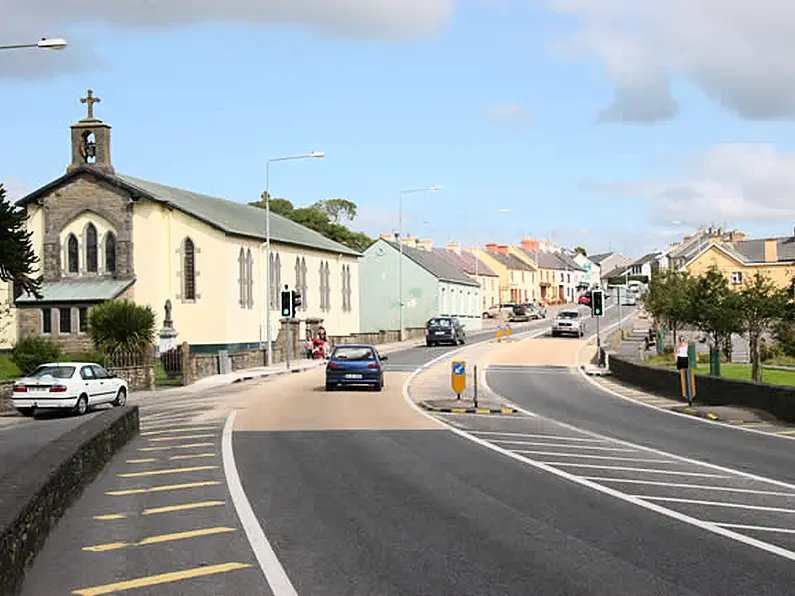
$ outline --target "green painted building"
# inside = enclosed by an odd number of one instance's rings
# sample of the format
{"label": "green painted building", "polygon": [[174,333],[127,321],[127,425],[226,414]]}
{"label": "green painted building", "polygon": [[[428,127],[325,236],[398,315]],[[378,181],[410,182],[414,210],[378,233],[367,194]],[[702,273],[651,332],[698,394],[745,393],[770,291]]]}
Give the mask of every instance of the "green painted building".
{"label": "green painted building", "polygon": [[[482,328],[480,286],[457,266],[429,249],[403,246],[403,315],[405,328],[423,327],[429,318],[437,316],[455,316],[464,324],[467,331],[475,331]],[[384,239],[379,239],[364,252],[359,262],[360,288],[360,326],[362,332],[374,332],[399,329],[400,314],[399,281],[400,248],[398,244]]]}

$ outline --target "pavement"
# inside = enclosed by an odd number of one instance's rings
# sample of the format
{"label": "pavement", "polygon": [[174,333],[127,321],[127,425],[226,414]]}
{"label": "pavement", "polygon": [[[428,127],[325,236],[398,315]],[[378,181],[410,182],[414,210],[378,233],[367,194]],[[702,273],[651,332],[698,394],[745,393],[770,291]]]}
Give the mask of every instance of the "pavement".
{"label": "pavement", "polygon": [[[322,370],[234,384],[195,395],[175,395],[142,404],[142,435],[105,469],[58,525],[29,572],[22,596],[51,596],[55,585],[72,594],[191,595],[403,596],[407,594],[649,596],[790,596],[795,582],[795,491],[792,443],[630,403],[590,384],[570,362],[583,343],[539,337],[502,344],[476,342],[453,354],[454,348],[410,349],[392,353],[384,392],[356,391],[324,392]],[[439,396],[452,357],[483,366],[488,398],[521,407],[519,414],[472,415],[423,412],[415,402],[425,392]],[[617,317],[609,308],[602,323],[609,326]],[[548,322],[527,329],[543,334]]]}

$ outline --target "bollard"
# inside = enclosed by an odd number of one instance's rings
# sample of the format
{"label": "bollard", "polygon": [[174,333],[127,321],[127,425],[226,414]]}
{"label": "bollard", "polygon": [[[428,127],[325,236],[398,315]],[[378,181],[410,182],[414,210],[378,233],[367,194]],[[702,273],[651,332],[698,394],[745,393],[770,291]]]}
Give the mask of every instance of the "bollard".
{"label": "bollard", "polygon": [[474,407],[477,408],[478,406],[478,369],[477,365],[474,365],[473,370],[473,395]]}

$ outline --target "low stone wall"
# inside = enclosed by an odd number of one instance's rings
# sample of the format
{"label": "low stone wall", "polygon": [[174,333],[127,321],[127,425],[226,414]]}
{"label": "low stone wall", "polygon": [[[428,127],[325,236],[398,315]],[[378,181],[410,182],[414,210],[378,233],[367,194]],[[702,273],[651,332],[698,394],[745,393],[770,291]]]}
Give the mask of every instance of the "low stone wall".
{"label": "low stone wall", "polygon": [[[717,406],[723,405],[750,408],[766,411],[781,420],[795,423],[795,388],[743,381],[732,380],[699,374],[696,378],[696,403]],[[652,393],[676,399],[682,399],[680,375],[677,371],[631,362],[625,358],[614,354],[610,354],[609,365],[612,376],[618,380],[638,387]]]}
{"label": "low stone wall", "polygon": [[153,365],[141,365],[139,366],[117,367],[109,367],[109,371],[117,375],[118,377],[126,380],[129,386],[130,391],[149,391],[154,390],[155,384],[155,377]]}
{"label": "low stone wall", "polygon": [[206,377],[214,375],[219,373],[219,359],[217,354],[199,354],[191,353],[186,361],[189,363],[188,370],[183,370],[183,376],[186,385]]}
{"label": "low stone wall", "polygon": [[0,381],[0,413],[7,411],[13,410],[11,403],[11,397],[12,399],[14,381]]}
{"label": "low stone wall", "polygon": [[3,494],[0,504],[0,593],[4,596],[17,596],[21,591],[25,572],[43,546],[47,536],[63,514],[93,480],[114,454],[139,432],[139,414],[137,406],[105,410],[46,446],[27,462],[0,478]]}
{"label": "low stone wall", "polygon": [[265,354],[265,350],[242,350],[230,354],[231,367],[233,371],[236,371],[249,368],[264,366],[266,361]]}
{"label": "low stone wall", "polygon": [[[400,334],[398,330],[383,330],[378,332],[353,334],[345,336],[330,336],[329,340],[332,346],[338,345],[357,344],[365,344],[376,345],[396,342],[400,341]],[[406,330],[406,339],[419,339],[424,338],[424,328],[411,328]]]}

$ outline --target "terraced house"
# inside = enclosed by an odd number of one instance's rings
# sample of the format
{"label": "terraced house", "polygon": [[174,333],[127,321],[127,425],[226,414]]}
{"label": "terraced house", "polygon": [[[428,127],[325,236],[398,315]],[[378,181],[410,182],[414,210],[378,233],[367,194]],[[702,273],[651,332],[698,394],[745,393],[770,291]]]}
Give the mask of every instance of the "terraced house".
{"label": "terraced house", "polygon": [[[300,316],[321,318],[330,336],[359,332],[359,253],[278,215],[271,214],[271,263],[266,263],[264,210],[258,208],[117,173],[111,161],[111,127],[93,116],[92,94],[88,95],[89,115],[71,127],[72,161],[64,175],[25,197],[17,203],[27,211],[34,249],[40,260],[44,280],[41,299],[26,295],[16,295],[16,329],[5,341],[30,333],[50,336],[69,350],[79,351],[88,346],[87,325],[89,308],[108,299],[127,298],[151,306],[161,318],[168,300],[179,342],[187,341],[195,351],[256,347],[267,337],[265,325],[267,309],[271,309],[272,337],[277,337],[279,322],[279,295],[284,286],[301,291],[304,301]],[[270,304],[265,304],[267,274],[270,269]]]}

